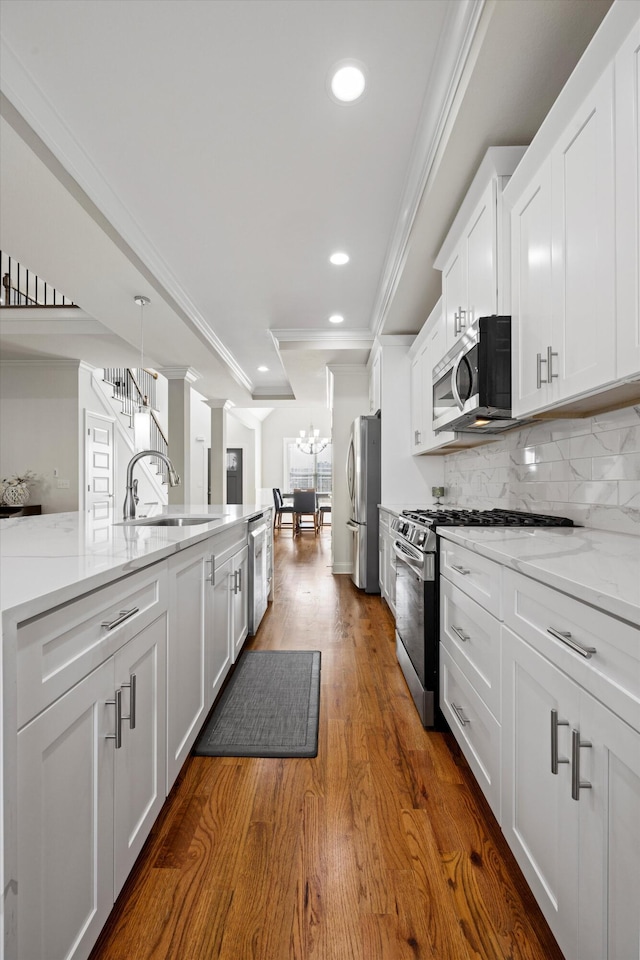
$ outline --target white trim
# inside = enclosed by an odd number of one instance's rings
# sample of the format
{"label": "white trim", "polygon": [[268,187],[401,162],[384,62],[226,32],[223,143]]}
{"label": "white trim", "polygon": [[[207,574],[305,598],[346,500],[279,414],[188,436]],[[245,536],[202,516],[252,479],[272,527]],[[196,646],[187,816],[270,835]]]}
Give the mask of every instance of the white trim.
{"label": "white trim", "polygon": [[370,329],[363,330],[343,329],[338,330],[322,329],[309,330],[303,329],[287,328],[289,329],[272,329],[270,333],[277,346],[286,343],[306,341],[325,345],[333,343],[354,342],[372,343],[375,338]]}
{"label": "white trim", "polygon": [[214,332],[132,215],[102,175],[92,159],[78,141],[46,95],[33,79],[22,62],[4,38],[0,37],[0,87],[2,92],[117,232],[139,258],[155,279],[162,278],[162,287],[183,311],[186,318],[220,357],[239,384],[251,392],[253,384],[233,355]]}
{"label": "white trim", "polygon": [[332,564],[332,575],[351,575],[353,572],[353,568],[351,563],[345,562],[341,562]]}

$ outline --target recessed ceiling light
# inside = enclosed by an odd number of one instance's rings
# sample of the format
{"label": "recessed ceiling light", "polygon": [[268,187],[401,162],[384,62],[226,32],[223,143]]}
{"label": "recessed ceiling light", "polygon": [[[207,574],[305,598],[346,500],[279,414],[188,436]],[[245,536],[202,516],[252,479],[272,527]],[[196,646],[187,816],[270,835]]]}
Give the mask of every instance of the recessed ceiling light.
{"label": "recessed ceiling light", "polygon": [[342,252],[336,252],[330,256],[330,262],[335,265],[343,265],[349,262],[349,257],[346,253]]}
{"label": "recessed ceiling light", "polygon": [[336,324],[342,323],[344,321],[344,317],[341,315],[337,315],[337,314],[329,317],[329,322]]}
{"label": "recessed ceiling light", "polygon": [[334,99],[341,103],[353,103],[363,95],[366,83],[365,74],[363,65],[353,61],[342,61],[333,68],[330,81],[330,92]]}
{"label": "recessed ceiling light", "polygon": [[269,368],[266,366],[262,365],[257,368],[258,372],[268,372]]}

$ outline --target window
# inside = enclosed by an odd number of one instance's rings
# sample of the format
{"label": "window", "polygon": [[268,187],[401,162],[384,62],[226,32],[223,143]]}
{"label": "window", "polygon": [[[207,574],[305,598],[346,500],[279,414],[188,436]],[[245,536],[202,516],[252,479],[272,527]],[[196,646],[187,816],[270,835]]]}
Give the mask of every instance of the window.
{"label": "window", "polygon": [[332,489],[332,446],[330,442],[319,454],[306,454],[298,449],[295,438],[284,438],[284,483],[283,490],[288,493],[296,489],[308,489],[313,488],[319,493],[330,493]]}

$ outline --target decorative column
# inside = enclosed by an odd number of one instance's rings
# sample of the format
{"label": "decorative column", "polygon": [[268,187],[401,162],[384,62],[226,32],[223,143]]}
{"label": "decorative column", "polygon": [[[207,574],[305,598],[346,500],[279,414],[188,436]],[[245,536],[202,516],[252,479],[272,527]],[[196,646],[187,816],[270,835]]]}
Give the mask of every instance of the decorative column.
{"label": "decorative column", "polygon": [[200,375],[190,367],[166,367],[159,371],[168,381],[168,424],[169,456],[181,479],[180,486],[168,487],[168,501],[170,505],[177,504],[191,505],[191,384],[198,380]]}
{"label": "decorative column", "polygon": [[210,504],[225,505],[227,501],[227,481],[226,461],[227,439],[227,425],[228,411],[234,406],[233,402],[227,399],[213,399],[205,401],[211,409],[211,437],[210,460]]}

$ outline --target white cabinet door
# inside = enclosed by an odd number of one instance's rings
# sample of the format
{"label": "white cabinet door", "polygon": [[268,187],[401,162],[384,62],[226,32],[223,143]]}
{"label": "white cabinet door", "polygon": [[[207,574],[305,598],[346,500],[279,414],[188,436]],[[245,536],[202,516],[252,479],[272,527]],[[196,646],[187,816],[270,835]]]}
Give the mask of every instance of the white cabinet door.
{"label": "white cabinet door", "polygon": [[233,557],[233,572],[232,611],[233,635],[233,662],[237,660],[248,633],[248,547],[246,546]]}
{"label": "white cabinet door", "polygon": [[163,614],[115,654],[115,689],[122,689],[122,747],[115,751],[114,859],[114,898],[118,895],[163,805],[166,794],[166,663],[167,615]]}
{"label": "white cabinet door", "polygon": [[205,669],[207,638],[206,623],[210,620],[212,548],[209,539],[185,550],[170,558],[168,567],[169,575],[169,629],[167,663],[167,793],[188,755],[208,710],[207,698],[205,694]]}
{"label": "white cabinet door", "polygon": [[616,238],[618,355],[618,378],[640,374],[640,20],[618,52],[615,62],[616,146]]}
{"label": "white cabinet door", "polygon": [[497,313],[497,232],[496,225],[497,183],[493,179],[488,185],[469,222],[464,238],[466,261],[467,288],[466,295],[466,315],[461,321],[468,327],[481,317]]}
{"label": "white cabinet door", "polygon": [[114,697],[114,666],[111,658],[18,732],[18,866],[19,888],[18,957],[30,960],[85,960],[113,905],[113,853],[114,741],[105,738],[115,730]]}
{"label": "white cabinet door", "polygon": [[582,960],[617,960],[640,956],[640,761],[640,733],[629,726],[587,693],[582,693],[579,732],[581,741],[591,745],[580,748],[579,779],[592,787],[578,790],[579,800],[573,804],[580,823],[580,905],[577,956]]}
{"label": "white cabinet door", "polygon": [[511,211],[512,272],[512,356],[513,378],[512,410],[514,416],[522,416],[545,405],[550,399],[547,371],[548,363],[547,353],[552,334],[552,299],[551,160],[549,158]]}
{"label": "white cabinet door", "polygon": [[[503,723],[502,830],[561,948],[567,957],[576,957],[578,916],[579,865],[578,854],[578,819],[575,802],[571,799],[571,730],[579,725],[579,688],[560,671],[507,629],[503,627]],[[557,773],[552,770],[556,737],[558,758]],[[557,713],[558,726],[551,727]]]}
{"label": "white cabinet door", "polygon": [[411,393],[411,444],[412,452],[419,452],[423,439],[423,411],[424,407],[423,396],[423,372],[425,347],[424,349],[413,358],[410,369]]}
{"label": "white cabinet door", "polygon": [[208,696],[209,704],[213,704],[232,663],[232,606],[231,602],[233,585],[232,558],[215,568],[215,583],[213,589],[213,615],[208,647]]}
{"label": "white cabinet door", "polygon": [[613,127],[613,66],[603,75],[563,133],[552,153],[552,272],[553,278],[552,365],[546,371],[547,379],[556,378],[554,400],[572,397],[615,380],[616,356],[615,237],[614,224],[615,185]]}
{"label": "white cabinet door", "polygon": [[466,264],[465,247],[464,241],[460,241],[443,270],[442,279],[442,306],[445,326],[446,344],[445,353],[452,347],[464,329],[461,324],[465,322],[465,317],[467,298]]}
{"label": "white cabinet door", "polygon": [[369,379],[369,413],[374,414],[381,409],[382,404],[381,387],[381,373],[382,355],[379,350],[373,359],[370,370]]}

